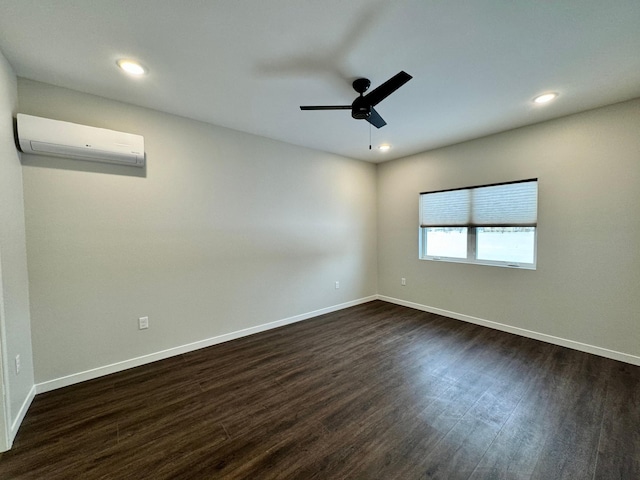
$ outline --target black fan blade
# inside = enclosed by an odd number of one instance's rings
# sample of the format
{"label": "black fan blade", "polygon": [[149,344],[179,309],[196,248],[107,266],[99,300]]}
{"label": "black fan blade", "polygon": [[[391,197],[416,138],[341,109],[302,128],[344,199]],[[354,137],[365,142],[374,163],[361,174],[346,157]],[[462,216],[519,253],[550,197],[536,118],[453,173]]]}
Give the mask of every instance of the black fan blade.
{"label": "black fan blade", "polygon": [[385,121],[378,113],[374,108],[371,108],[371,112],[370,116],[365,119],[369,122],[369,123],[377,128],[380,128],[386,125]]}
{"label": "black fan blade", "polygon": [[300,106],[301,111],[302,110],[341,110],[346,109],[351,110],[351,105],[344,106],[342,105],[340,106]]}
{"label": "black fan blade", "polygon": [[401,72],[388,80],[384,83],[373,90],[364,97],[369,105],[374,106],[379,103],[392,93],[409,81],[413,77],[402,70]]}

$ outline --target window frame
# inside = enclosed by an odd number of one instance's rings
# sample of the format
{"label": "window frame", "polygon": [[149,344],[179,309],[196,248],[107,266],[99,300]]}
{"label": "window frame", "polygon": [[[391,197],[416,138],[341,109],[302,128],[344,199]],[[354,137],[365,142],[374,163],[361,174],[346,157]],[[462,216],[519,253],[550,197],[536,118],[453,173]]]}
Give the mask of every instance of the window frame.
{"label": "window frame", "polygon": [[477,251],[477,234],[476,229],[479,227],[467,227],[467,258],[428,255],[426,254],[427,242],[427,232],[428,228],[423,227],[419,227],[419,260],[469,264],[475,264],[480,265],[533,270],[537,270],[537,244],[538,228],[534,226],[534,238],[533,263],[527,263],[517,262],[479,259],[476,257]]}
{"label": "window frame", "polygon": [[[474,264],[533,270],[537,269],[537,252],[538,230],[537,221],[531,225],[527,225],[528,228],[533,228],[533,262],[531,263],[500,260],[486,260],[477,258],[477,243],[478,239],[477,228],[490,227],[493,225],[475,225],[470,222],[465,224],[449,225],[444,224],[439,227],[437,223],[433,224],[426,223],[429,226],[423,226],[422,220],[424,211],[422,201],[423,195],[436,194],[464,190],[469,190],[513,184],[529,182],[535,182],[536,186],[535,202],[535,207],[537,212],[537,198],[538,178],[530,178],[530,179],[484,185],[482,185],[420,193],[419,200],[420,221],[418,231],[418,255],[420,260],[435,261],[457,263]],[[467,229],[467,241],[466,258],[431,255],[427,255],[427,237],[429,229],[434,228],[459,228],[463,227]],[[516,228],[524,225],[511,225],[501,224],[494,227]],[[473,209],[474,202],[470,200],[470,208]]]}

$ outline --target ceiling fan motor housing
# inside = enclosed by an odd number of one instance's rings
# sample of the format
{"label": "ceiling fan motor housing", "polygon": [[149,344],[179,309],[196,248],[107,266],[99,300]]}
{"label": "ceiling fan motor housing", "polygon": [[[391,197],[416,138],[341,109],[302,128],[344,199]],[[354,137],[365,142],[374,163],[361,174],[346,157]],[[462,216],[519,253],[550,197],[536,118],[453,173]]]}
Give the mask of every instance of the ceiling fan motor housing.
{"label": "ceiling fan motor housing", "polygon": [[358,78],[351,83],[355,91],[361,95],[355,99],[352,105],[352,117],[355,119],[367,119],[371,114],[371,106],[368,102],[364,100],[363,95],[368,89],[371,83],[369,79],[363,78]]}
{"label": "ceiling fan motor housing", "polygon": [[368,118],[371,114],[371,110],[372,108],[370,104],[363,97],[359,97],[352,103],[352,117],[355,119],[364,119]]}

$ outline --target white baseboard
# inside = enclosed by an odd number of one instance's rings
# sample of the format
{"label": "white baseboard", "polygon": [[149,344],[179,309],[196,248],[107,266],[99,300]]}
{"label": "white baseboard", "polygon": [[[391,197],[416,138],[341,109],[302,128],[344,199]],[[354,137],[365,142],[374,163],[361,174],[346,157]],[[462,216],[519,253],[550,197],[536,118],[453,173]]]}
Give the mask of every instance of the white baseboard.
{"label": "white baseboard", "polygon": [[121,371],[178,355],[250,335],[297,322],[372,301],[378,299],[377,295],[370,296],[283,319],[236,331],[187,344],[96,368],[84,371],[36,384],[35,393],[42,393],[78,383]]}
{"label": "white baseboard", "polygon": [[384,301],[411,308],[479,325],[498,330],[549,343],[596,355],[616,360],[635,365],[640,366],[640,357],[633,355],[575,341],[504,324],[471,316],[441,309],[378,294],[377,298]]}
{"label": "white baseboard", "polygon": [[382,295],[374,295],[367,297],[248,328],[130,359],[104,366],[84,371],[36,384],[25,401],[11,430],[13,437],[35,395],[121,371],[221,343],[286,325],[372,301],[377,299],[388,302],[499,330],[561,346],[640,366],[640,357],[629,354],[529,330],[471,316]]}
{"label": "white baseboard", "polygon": [[16,417],[11,426],[11,429],[9,433],[10,437],[10,445],[12,445],[18,432],[19,428],[23,421],[26,415],[29,408],[35,397],[36,393],[36,386],[34,385],[30,390],[27,396],[23,402],[20,408]]}

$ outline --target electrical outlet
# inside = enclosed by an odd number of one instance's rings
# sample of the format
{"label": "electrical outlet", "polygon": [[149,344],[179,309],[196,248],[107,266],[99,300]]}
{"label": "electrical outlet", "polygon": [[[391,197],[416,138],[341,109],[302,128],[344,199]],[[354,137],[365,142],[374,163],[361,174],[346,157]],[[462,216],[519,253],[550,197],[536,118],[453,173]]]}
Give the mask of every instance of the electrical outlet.
{"label": "electrical outlet", "polygon": [[339,289],[340,287],[340,283],[341,282],[337,281],[335,283],[335,289]]}
{"label": "electrical outlet", "polygon": [[21,361],[19,353],[15,358],[15,364],[16,374],[19,374],[21,369]]}
{"label": "electrical outlet", "polygon": [[406,286],[406,278],[401,278],[401,284],[402,286]]}
{"label": "electrical outlet", "polygon": [[144,329],[148,329],[149,325],[149,317],[147,316],[143,316],[145,317],[141,317],[138,319],[139,323],[139,328],[140,330]]}

